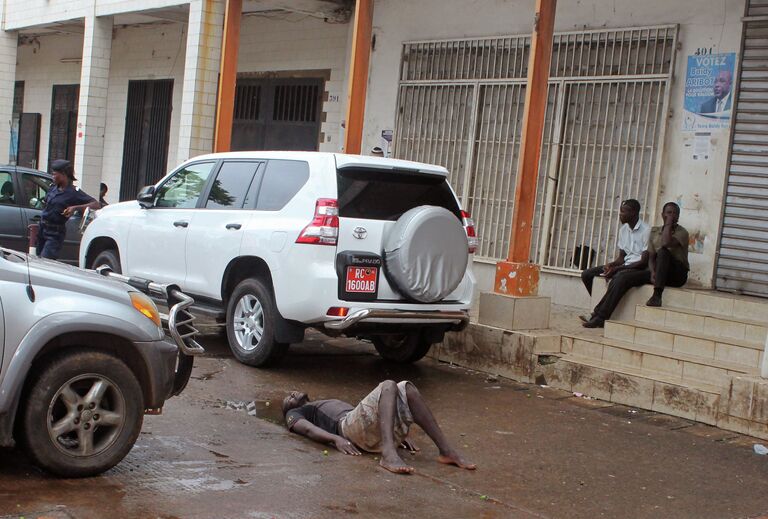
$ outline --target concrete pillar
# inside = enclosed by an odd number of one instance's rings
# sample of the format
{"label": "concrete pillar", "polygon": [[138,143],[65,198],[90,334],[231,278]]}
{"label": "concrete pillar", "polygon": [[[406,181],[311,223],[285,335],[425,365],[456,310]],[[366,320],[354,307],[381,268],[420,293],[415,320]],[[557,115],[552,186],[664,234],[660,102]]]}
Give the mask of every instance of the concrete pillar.
{"label": "concrete pillar", "polygon": [[74,167],[81,188],[92,196],[98,196],[102,170],[106,121],[107,99],[111,54],[113,23],[112,17],[97,17],[89,14],[85,19],[78,113],[75,150]]}
{"label": "concrete pillar", "polygon": [[353,31],[353,40],[350,63],[349,84],[344,152],[350,154],[361,154],[365,112],[365,106],[369,76],[369,67],[372,42],[373,14],[374,5],[372,0],[357,0],[356,4]]}
{"label": "concrete pillar", "polygon": [[8,32],[0,30],[0,160],[3,164],[8,162],[10,147],[10,128],[12,115],[16,68],[18,34],[15,32]]}
{"label": "concrete pillar", "polygon": [[242,0],[227,0],[226,8],[219,80],[214,148],[216,152],[226,152],[231,150],[231,141],[233,121],[234,104],[237,76],[237,66],[240,43],[240,29],[242,14]]}
{"label": "concrete pillar", "polygon": [[516,296],[529,296],[538,294],[539,273],[540,266],[529,262],[532,236],[532,224],[534,216],[542,138],[545,121],[548,91],[548,83],[552,50],[556,0],[536,0],[536,9],[529,56],[526,94],[522,124],[522,131],[512,219],[509,251],[506,261],[497,262],[495,285],[495,293]]}
{"label": "concrete pillar", "polygon": [[192,0],[190,4],[189,20],[186,47],[186,59],[180,117],[180,128],[177,161],[180,163],[192,157],[213,152],[216,102],[221,53],[225,9],[226,5],[225,0]]}

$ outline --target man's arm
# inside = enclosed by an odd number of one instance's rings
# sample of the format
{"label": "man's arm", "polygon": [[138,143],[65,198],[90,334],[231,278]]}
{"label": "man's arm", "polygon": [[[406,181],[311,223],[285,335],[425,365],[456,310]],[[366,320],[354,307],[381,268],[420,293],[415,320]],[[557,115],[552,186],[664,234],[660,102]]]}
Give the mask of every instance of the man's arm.
{"label": "man's arm", "polygon": [[615,267],[622,265],[625,261],[626,253],[624,250],[620,249],[619,250],[615,259],[606,266],[610,266]]}
{"label": "man's arm", "polygon": [[77,191],[79,204],[67,207],[63,212],[63,216],[69,217],[77,211],[82,211],[87,208],[94,210],[100,209],[101,207],[98,201],[89,195],[82,191]]}
{"label": "man's arm", "polygon": [[608,263],[604,266],[603,273],[604,277],[610,278],[618,271],[620,266],[624,263],[624,259],[626,255],[626,252],[620,248],[616,258],[612,262]]}
{"label": "man's arm", "polygon": [[617,268],[616,270],[644,269],[648,264],[649,259],[649,254],[647,250],[641,254],[641,258],[637,261]]}
{"label": "man's arm", "polygon": [[81,211],[87,208],[94,210],[100,209],[101,207],[98,201],[94,200],[90,202],[85,204],[70,206],[63,211],[63,215],[69,217],[77,211]]}
{"label": "man's arm", "polygon": [[328,444],[333,443],[337,450],[346,454],[353,455],[361,455],[360,451],[349,441],[341,436],[330,433],[316,426],[305,419],[299,419],[288,430],[306,437],[316,442]]}

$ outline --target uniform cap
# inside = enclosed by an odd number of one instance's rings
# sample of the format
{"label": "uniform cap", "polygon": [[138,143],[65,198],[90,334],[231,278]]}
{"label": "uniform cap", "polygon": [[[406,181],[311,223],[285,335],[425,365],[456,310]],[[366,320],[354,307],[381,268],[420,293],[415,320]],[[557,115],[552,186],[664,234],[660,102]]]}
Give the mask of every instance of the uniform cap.
{"label": "uniform cap", "polygon": [[65,172],[71,166],[71,162],[67,160],[63,159],[55,159],[51,164],[51,170],[54,171]]}

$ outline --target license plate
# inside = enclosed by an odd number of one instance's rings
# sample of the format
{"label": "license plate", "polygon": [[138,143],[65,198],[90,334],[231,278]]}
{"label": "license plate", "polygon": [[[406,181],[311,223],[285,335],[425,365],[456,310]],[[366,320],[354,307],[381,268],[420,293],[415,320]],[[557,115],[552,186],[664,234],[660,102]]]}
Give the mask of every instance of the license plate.
{"label": "license plate", "polygon": [[357,267],[347,266],[345,291],[349,293],[376,293],[376,289],[378,271],[378,267]]}

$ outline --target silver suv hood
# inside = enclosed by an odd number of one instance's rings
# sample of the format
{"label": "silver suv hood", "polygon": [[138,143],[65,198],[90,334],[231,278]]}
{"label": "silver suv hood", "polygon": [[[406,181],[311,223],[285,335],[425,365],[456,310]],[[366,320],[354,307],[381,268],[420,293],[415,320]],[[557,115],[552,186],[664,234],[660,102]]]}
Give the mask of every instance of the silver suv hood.
{"label": "silver suv hood", "polygon": [[[130,304],[128,293],[132,288],[124,284],[107,278],[91,271],[85,271],[69,265],[55,261],[35,257],[2,248],[4,258],[0,258],[0,280],[20,282],[26,283],[27,275],[31,280],[32,287],[46,287],[105,298]],[[25,259],[28,259],[28,271]]]}

